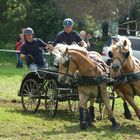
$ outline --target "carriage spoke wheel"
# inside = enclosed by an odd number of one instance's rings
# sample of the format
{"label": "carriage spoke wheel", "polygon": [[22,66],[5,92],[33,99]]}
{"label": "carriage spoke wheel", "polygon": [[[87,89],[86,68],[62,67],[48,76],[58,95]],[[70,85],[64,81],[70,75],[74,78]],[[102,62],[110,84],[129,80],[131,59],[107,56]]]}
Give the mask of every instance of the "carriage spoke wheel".
{"label": "carriage spoke wheel", "polygon": [[55,80],[48,80],[47,85],[46,84],[47,91],[45,95],[45,108],[49,117],[54,117],[56,113],[58,104],[58,95],[57,88],[57,84]]}
{"label": "carriage spoke wheel", "polygon": [[68,105],[70,113],[71,112],[78,112],[78,100],[68,100]]}
{"label": "carriage spoke wheel", "polygon": [[116,98],[115,95],[115,91],[113,87],[114,86],[109,86],[108,89],[108,95],[110,102],[111,110],[114,111],[115,99]]}
{"label": "carriage spoke wheel", "polygon": [[25,81],[22,86],[21,91],[21,99],[22,105],[24,110],[29,112],[34,113],[37,111],[40,104],[40,96],[39,87],[37,81],[33,79],[29,79]]}
{"label": "carriage spoke wheel", "polygon": [[[115,92],[113,87],[111,86],[109,86],[107,90],[107,93],[109,98],[109,102],[112,112],[114,110],[115,100]],[[99,110],[100,116],[98,118],[98,120],[104,119],[103,118],[105,114],[105,106],[102,100],[100,103],[99,101]]]}
{"label": "carriage spoke wheel", "polygon": [[99,115],[97,119],[100,120],[102,120],[105,112],[105,106],[103,102],[99,102]]}

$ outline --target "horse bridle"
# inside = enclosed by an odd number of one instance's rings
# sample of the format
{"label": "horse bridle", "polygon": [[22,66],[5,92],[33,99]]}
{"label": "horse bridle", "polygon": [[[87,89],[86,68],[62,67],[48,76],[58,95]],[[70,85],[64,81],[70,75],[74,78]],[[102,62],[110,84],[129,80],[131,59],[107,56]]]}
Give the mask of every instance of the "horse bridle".
{"label": "horse bridle", "polygon": [[122,64],[124,64],[126,60],[125,59],[123,63],[119,57],[114,57],[112,60],[112,64],[114,60],[117,59],[118,59],[122,66],[124,65]]}
{"label": "horse bridle", "polygon": [[63,64],[66,69],[66,75],[73,76],[74,75],[74,71],[72,74],[67,73],[69,72],[70,62],[71,61],[73,61],[76,65],[78,69],[78,66],[75,62],[71,57],[70,54],[66,57],[68,57],[68,60]]}
{"label": "horse bridle", "polygon": [[[112,64],[114,60],[117,59],[118,59],[122,66],[123,67],[124,64],[126,60],[126,57],[122,63],[121,59],[118,57],[114,57],[112,60]],[[122,68],[121,69],[120,71],[122,75],[125,75],[122,70]],[[132,73],[134,70],[134,63],[133,66],[133,70],[130,72],[128,73]]]}

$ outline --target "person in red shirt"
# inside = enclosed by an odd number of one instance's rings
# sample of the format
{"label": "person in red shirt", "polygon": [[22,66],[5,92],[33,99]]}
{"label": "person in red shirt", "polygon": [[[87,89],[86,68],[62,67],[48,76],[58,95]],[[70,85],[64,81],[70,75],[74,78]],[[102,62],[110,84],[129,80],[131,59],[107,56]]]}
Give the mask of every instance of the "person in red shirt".
{"label": "person in red shirt", "polygon": [[17,55],[17,62],[16,67],[19,68],[23,68],[23,63],[21,58],[20,57],[20,50],[24,42],[24,35],[23,34],[19,34],[19,36],[16,43],[16,51],[18,51],[16,55]]}

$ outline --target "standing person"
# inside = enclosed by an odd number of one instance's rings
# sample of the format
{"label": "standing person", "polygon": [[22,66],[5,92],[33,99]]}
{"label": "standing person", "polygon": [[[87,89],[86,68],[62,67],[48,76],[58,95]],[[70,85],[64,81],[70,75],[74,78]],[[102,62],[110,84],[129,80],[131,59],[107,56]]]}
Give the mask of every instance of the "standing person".
{"label": "standing person", "polygon": [[28,27],[29,28],[26,28],[24,32],[25,42],[21,48],[21,50],[20,54],[21,58],[26,60],[27,65],[31,71],[36,71],[40,68],[48,68],[48,65],[45,58],[45,51],[43,51],[47,49],[46,44],[45,42],[38,38],[33,38],[34,34],[34,32],[32,28]]}
{"label": "standing person", "polygon": [[88,51],[93,51],[95,46],[95,41],[93,35],[92,35],[89,33],[87,33],[87,37],[85,38],[87,38],[87,42],[89,42],[90,46],[88,47]]}
{"label": "standing person", "polygon": [[17,52],[16,56],[17,54],[17,62],[16,67],[19,68],[23,68],[23,63],[21,58],[20,58],[20,50],[22,45],[23,45],[24,41],[24,35],[23,34],[19,34],[19,36],[16,43],[16,51],[19,51],[19,52]]}
{"label": "standing person", "polygon": [[89,51],[93,51],[93,45],[94,47],[93,39],[90,33],[86,33],[86,31],[82,30],[81,32],[80,30],[80,35],[82,39],[86,42],[87,46],[87,50]]}
{"label": "standing person", "polygon": [[63,24],[64,30],[58,33],[53,43],[53,47],[54,46],[59,43],[64,43],[68,45],[73,45],[71,44],[76,43],[82,47],[85,47],[86,49],[87,46],[85,42],[76,31],[73,30],[74,23],[72,19],[68,18],[66,18],[63,22]]}

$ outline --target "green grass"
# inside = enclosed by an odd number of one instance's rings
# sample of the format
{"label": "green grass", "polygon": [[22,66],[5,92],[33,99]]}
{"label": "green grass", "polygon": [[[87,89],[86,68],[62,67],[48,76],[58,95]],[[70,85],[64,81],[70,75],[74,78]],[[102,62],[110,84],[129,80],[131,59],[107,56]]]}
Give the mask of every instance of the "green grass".
{"label": "green grass", "polygon": [[0,99],[3,99],[4,100],[17,98],[17,94],[21,83],[21,81],[24,75],[28,71],[26,67],[23,69],[17,69],[16,66],[16,55],[12,53],[8,53],[7,55],[2,52],[0,52],[0,96],[1,94]]}
{"label": "green grass", "polygon": [[[22,69],[16,69],[16,63],[15,58],[16,58],[14,54],[9,54],[5,55],[4,53],[0,53],[0,140],[46,140],[50,139],[53,140],[67,140],[65,139],[74,140],[110,140],[108,139],[117,140],[131,140],[135,139],[136,140],[140,139],[140,122],[134,114],[134,111],[132,111],[133,115],[133,120],[128,120],[124,119],[122,105],[122,99],[116,99],[115,108],[114,112],[117,119],[120,124],[120,129],[115,132],[111,130],[111,124],[106,117],[101,121],[97,121],[94,127],[89,128],[85,131],[81,131],[79,127],[79,118],[78,113],[73,113],[69,112],[66,108],[67,103],[65,103],[65,109],[61,108],[60,110],[60,106],[62,103],[59,104],[57,115],[53,118],[48,118],[47,113],[46,113],[42,101],[41,107],[36,114],[32,114],[24,112],[20,103],[20,99],[17,95],[23,76],[28,71],[26,68]],[[98,106],[96,103],[96,114],[98,114]],[[139,98],[136,98],[136,100],[140,105]],[[14,103],[10,101],[16,100],[19,102]]]}

